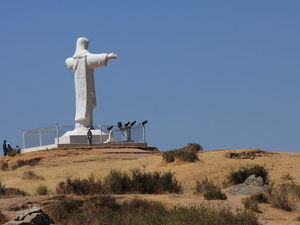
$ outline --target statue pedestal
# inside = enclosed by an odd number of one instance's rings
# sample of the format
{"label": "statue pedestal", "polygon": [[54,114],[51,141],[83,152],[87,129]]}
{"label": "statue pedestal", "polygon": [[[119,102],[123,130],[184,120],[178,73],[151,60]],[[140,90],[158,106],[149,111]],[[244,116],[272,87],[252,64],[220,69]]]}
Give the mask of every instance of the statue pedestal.
{"label": "statue pedestal", "polygon": [[[74,129],[76,130],[66,132],[63,136],[59,137],[59,139],[55,138],[55,144],[69,144],[84,145],[88,145],[88,140],[87,135],[88,129],[84,128],[80,128],[78,129]],[[96,144],[101,144],[105,142],[108,138],[109,137],[108,134],[102,131],[98,130],[91,130],[93,136],[92,137],[92,141],[93,145]]]}

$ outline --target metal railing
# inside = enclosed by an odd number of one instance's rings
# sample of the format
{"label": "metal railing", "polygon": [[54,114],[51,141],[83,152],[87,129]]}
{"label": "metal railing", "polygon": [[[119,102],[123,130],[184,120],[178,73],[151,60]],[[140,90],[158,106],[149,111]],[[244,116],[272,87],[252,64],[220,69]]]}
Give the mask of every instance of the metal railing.
{"label": "metal railing", "polygon": [[[57,124],[52,126],[47,127],[28,130],[23,130],[22,138],[23,140],[23,149],[36,147],[41,146],[48,146],[59,143],[60,138],[67,132],[75,129],[75,126],[65,126]],[[128,142],[146,143],[145,126],[141,124],[137,124],[129,128],[125,128],[121,129],[116,126],[108,130],[111,126],[105,125],[100,125],[94,126],[94,130],[99,130],[106,135],[100,135],[100,144],[107,143],[110,131],[111,133],[112,131],[115,142],[123,143]]]}

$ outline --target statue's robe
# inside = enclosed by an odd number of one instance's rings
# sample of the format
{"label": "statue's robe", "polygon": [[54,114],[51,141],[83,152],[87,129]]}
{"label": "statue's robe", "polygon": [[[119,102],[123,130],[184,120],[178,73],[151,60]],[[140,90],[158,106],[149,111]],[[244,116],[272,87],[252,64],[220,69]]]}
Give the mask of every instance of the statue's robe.
{"label": "statue's robe", "polygon": [[96,96],[94,78],[94,68],[102,66],[106,66],[108,61],[108,54],[92,54],[85,50],[79,54],[75,54],[73,57],[67,58],[65,62],[68,68],[69,69],[74,71],[75,88],[76,96],[76,116],[75,114],[76,127],[86,127],[93,128],[93,114],[92,116],[93,110],[96,106]]}

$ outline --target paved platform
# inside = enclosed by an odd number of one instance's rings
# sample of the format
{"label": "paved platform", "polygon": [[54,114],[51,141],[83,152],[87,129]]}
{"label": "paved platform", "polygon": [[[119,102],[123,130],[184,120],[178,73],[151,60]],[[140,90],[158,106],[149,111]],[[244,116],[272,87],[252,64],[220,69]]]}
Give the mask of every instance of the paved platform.
{"label": "paved platform", "polygon": [[55,149],[85,149],[89,148],[98,149],[111,149],[110,152],[117,152],[113,149],[132,149],[150,150],[154,150],[157,148],[153,147],[149,147],[148,148],[147,143],[137,143],[132,142],[128,143],[112,143],[94,144],[93,146],[78,144],[54,144],[45,146],[41,146],[30,148],[22,149],[22,153],[32,152],[37,151]]}

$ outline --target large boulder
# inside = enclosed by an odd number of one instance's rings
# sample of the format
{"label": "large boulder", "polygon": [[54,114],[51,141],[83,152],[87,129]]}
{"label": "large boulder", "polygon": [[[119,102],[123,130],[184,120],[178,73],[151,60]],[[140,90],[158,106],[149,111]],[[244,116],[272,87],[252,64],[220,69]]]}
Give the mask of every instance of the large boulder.
{"label": "large boulder", "polygon": [[271,188],[269,185],[265,184],[264,183],[263,179],[260,177],[255,177],[255,175],[251,175],[245,180],[243,184],[239,184],[231,187],[231,188],[227,190],[227,192],[233,195],[250,195],[266,193],[270,193],[271,189]]}
{"label": "large boulder", "polygon": [[254,176],[256,175],[252,175],[250,176],[245,180],[243,184],[250,185],[259,186],[263,186],[264,184],[263,178],[259,176],[259,177]]}

